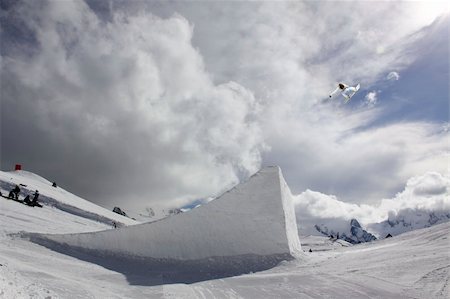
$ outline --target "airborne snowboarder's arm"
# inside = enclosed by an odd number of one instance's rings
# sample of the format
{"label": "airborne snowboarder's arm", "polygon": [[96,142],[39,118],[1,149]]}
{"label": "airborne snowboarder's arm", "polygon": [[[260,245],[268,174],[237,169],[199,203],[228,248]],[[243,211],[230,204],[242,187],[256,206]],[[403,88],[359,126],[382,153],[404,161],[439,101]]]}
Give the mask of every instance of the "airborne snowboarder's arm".
{"label": "airborne snowboarder's arm", "polygon": [[330,94],[329,96],[330,98],[340,90],[339,86],[331,93]]}

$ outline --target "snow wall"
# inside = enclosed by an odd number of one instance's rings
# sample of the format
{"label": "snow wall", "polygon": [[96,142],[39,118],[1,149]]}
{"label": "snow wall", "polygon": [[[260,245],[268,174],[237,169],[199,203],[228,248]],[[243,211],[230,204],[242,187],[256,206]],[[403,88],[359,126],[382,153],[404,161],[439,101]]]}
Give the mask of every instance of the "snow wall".
{"label": "snow wall", "polygon": [[75,248],[85,251],[100,253],[104,256],[143,258],[171,263],[178,263],[182,261],[207,261],[210,266],[216,261],[227,263],[234,258],[240,263],[258,263],[269,260],[273,263],[298,257],[301,250],[291,193],[283,177],[279,167],[266,167],[254,175],[247,181],[235,187],[209,203],[187,212],[171,216],[162,220],[98,232],[71,234],[29,234],[28,237],[34,242],[47,246],[59,245],[65,248]]}

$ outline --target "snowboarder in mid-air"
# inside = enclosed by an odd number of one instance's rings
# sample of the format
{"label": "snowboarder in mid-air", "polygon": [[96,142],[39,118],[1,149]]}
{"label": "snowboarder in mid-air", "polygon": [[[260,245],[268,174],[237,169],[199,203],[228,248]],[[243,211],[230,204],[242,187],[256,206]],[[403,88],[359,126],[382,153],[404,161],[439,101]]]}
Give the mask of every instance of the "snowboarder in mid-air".
{"label": "snowboarder in mid-air", "polygon": [[360,86],[360,84],[357,84],[355,87],[349,86],[343,83],[339,83],[336,89],[331,93],[330,92],[329,98],[332,98],[333,95],[340,91],[341,91],[341,93],[345,98],[345,102],[343,103],[347,103],[355,93],[359,90]]}

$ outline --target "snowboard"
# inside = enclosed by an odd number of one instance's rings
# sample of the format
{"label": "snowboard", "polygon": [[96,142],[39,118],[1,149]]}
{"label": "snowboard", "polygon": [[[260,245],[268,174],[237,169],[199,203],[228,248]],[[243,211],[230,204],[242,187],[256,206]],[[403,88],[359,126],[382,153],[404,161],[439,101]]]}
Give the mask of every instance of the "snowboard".
{"label": "snowboard", "polygon": [[37,202],[30,202],[30,204],[27,203],[22,200],[14,198],[11,198],[7,196],[3,195],[0,196],[9,200],[12,200],[19,203],[32,207],[38,207],[42,208],[43,206]]}
{"label": "snowboard", "polygon": [[354,86],[355,90],[347,94],[343,94],[343,95],[345,98],[344,104],[348,102],[355,94],[360,88],[360,84],[358,83],[355,87]]}

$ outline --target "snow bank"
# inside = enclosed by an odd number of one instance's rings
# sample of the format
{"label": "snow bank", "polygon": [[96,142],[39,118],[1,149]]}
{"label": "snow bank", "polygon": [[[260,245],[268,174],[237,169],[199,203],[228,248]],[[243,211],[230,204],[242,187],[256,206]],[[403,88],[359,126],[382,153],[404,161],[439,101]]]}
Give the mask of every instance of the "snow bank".
{"label": "snow bank", "polygon": [[125,227],[119,229],[88,233],[55,235],[31,234],[30,239],[45,246],[58,244],[66,248],[77,248],[81,250],[122,257],[145,258],[169,263],[185,261],[207,261],[210,265],[216,262],[223,265],[232,260],[241,263],[259,263],[266,260],[277,261],[294,258],[300,255],[301,250],[291,193],[278,167],[267,167],[258,172],[247,181],[235,187],[209,203],[189,211],[154,222]]}

